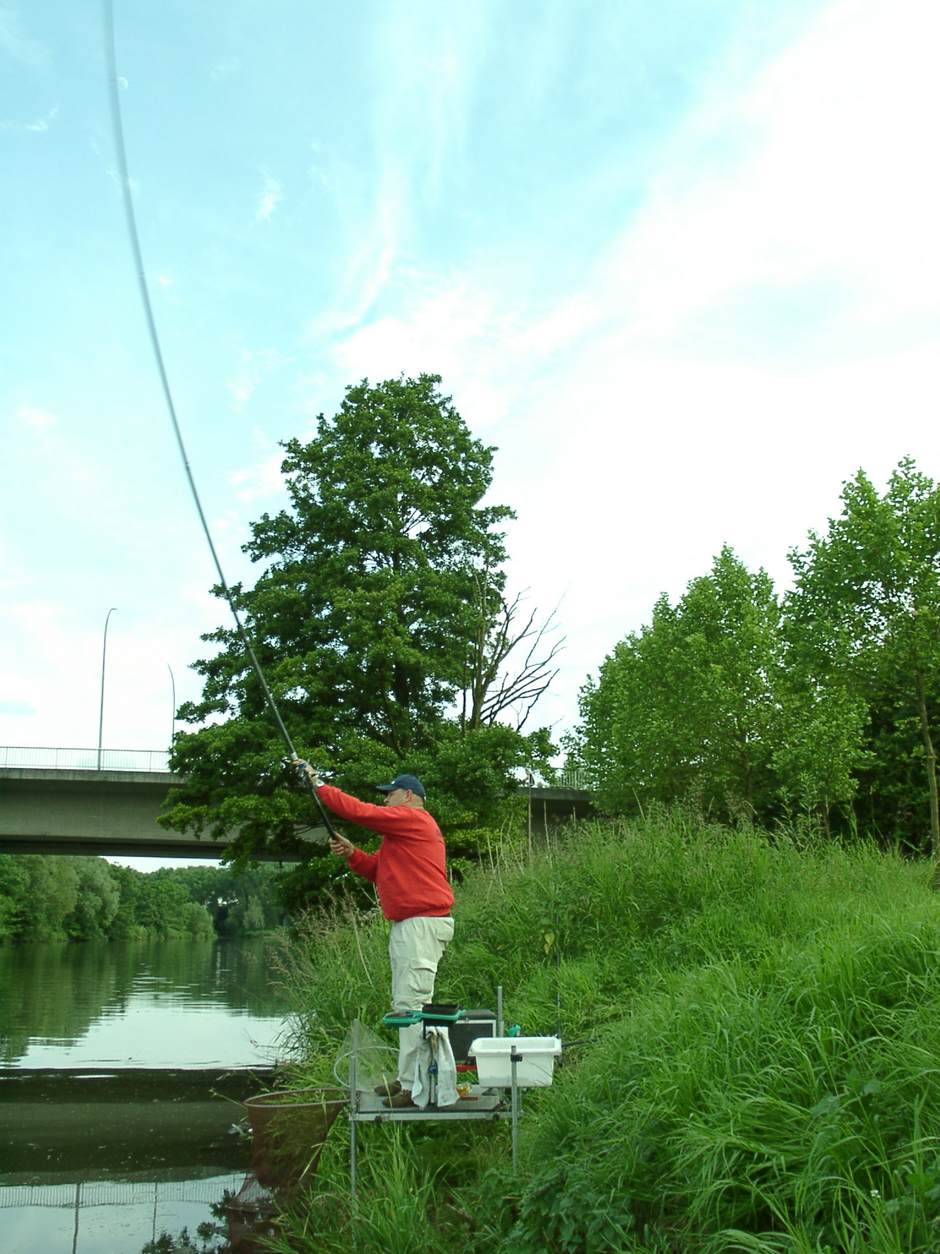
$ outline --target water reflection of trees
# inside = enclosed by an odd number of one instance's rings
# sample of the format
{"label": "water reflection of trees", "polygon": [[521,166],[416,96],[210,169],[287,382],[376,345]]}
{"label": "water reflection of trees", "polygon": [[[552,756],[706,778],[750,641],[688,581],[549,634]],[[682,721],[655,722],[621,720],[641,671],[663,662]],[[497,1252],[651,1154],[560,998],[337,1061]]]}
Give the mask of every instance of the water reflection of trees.
{"label": "water reflection of trees", "polygon": [[140,947],[141,961],[140,976],[150,979],[149,992],[154,998],[185,1002],[201,1001],[263,1017],[275,1016],[284,1012],[284,996],[272,981],[270,957],[271,942],[263,937],[250,937],[237,940],[195,943],[180,940],[151,942]]}
{"label": "water reflection of trees", "polygon": [[32,1038],[73,1045],[102,1014],[108,1005],[124,1005],[133,983],[139,957],[125,946],[98,945],[76,946],[49,943],[13,948],[0,946],[0,1060],[9,1065],[25,1054]]}
{"label": "water reflection of trees", "polygon": [[226,1189],[221,1201],[209,1206],[213,1219],[199,1224],[194,1238],[186,1227],[175,1235],[165,1231],[144,1246],[140,1254],[260,1254],[273,1248],[272,1243],[278,1232],[277,1209],[274,1198],[248,1177],[237,1195]]}
{"label": "water reflection of trees", "polygon": [[284,1012],[284,1000],[270,979],[269,942],[260,937],[231,941],[153,941],[75,945],[49,943],[15,947],[0,946],[0,1062],[9,1066],[25,1055],[32,1040],[73,1045],[104,1015],[125,1013],[133,995],[177,1004],[182,1008],[197,1001],[261,1017],[274,1017]]}

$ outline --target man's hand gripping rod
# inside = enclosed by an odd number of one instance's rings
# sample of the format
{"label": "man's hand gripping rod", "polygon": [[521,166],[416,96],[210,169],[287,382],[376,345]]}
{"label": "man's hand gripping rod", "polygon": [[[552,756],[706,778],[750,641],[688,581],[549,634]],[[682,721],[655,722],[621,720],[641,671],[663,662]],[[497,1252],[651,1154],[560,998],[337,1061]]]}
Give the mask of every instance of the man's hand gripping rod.
{"label": "man's hand gripping rod", "polygon": [[328,833],[331,840],[337,839],[338,835],[326,810],[317,794],[316,789],[324,783],[313,766],[308,762],[295,756],[291,758],[284,757],[283,762],[286,767],[294,772],[299,782],[312,796]]}

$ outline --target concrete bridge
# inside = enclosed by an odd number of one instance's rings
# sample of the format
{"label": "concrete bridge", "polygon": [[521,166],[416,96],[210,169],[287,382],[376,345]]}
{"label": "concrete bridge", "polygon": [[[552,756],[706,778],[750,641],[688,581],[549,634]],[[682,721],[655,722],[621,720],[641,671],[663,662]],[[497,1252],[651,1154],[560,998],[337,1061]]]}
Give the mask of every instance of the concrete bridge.
{"label": "concrete bridge", "polygon": [[155,821],[169,790],[178,780],[168,771],[96,770],[0,767],[0,852],[127,856],[150,856],[168,859],[221,857],[228,845],[160,828]]}
{"label": "concrete bridge", "polygon": [[[169,859],[222,857],[229,841],[214,841],[163,829],[156,821],[170,788],[182,781],[166,768],[167,754],[155,751],[107,751],[0,747],[0,853],[48,853],[81,855],[146,856]],[[536,831],[560,820],[585,814],[590,810],[590,795],[580,788],[531,788],[533,826]],[[303,844],[325,842],[325,828],[298,829],[298,846],[293,855],[283,854],[277,860],[289,861],[303,856]]]}

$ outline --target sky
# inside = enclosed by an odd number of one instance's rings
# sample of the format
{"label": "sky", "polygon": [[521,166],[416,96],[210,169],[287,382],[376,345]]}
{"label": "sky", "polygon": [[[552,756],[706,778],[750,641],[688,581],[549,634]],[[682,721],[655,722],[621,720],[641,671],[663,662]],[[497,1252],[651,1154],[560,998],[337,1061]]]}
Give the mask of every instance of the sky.
{"label": "sky", "polygon": [[[559,733],[577,723],[577,691],[618,641],[647,622],[660,592],[676,599],[725,544],[786,587],[789,552],[838,513],[841,485],[862,467],[880,486],[905,454],[934,479],[940,475],[940,167],[938,156],[940,9],[935,0],[466,0],[461,5],[419,0],[114,2],[119,84],[133,194],[151,299],[193,472],[228,581],[254,578],[241,549],[252,521],[283,506],[279,441],[312,435],[318,413],[334,414],[349,383],[432,371],[475,435],[496,448],[491,499],[517,510],[508,535],[510,584],[545,614],[554,608],[566,642],[558,678],[532,718]],[[3,188],[0,324],[0,596],[0,746],[93,746],[97,743],[103,628],[110,608],[103,725],[104,748],[163,749],[177,702],[199,695],[200,634],[229,621],[180,462],[152,358],[124,222],[110,119],[101,9],[93,0],[0,0],[0,136]]]}

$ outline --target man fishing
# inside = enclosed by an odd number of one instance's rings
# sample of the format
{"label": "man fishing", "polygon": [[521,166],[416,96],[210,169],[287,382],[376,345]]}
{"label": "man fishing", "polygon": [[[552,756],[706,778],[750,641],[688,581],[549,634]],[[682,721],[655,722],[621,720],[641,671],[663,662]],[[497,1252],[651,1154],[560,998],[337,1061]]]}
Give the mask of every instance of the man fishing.
{"label": "man fishing", "polygon": [[[319,800],[340,817],[382,835],[382,841],[376,853],[366,853],[341,835],[330,836],[331,851],[346,860],[351,870],[374,883],[383,913],[391,922],[389,945],[392,981],[392,1009],[397,1013],[418,1011],[433,998],[435,976],[440,958],[453,935],[454,923],[450,913],[455,898],[447,878],[445,845],[440,828],[425,806],[425,788],[414,774],[399,774],[389,783],[376,786],[385,796],[384,805],[365,803],[320,780],[311,766],[304,765]],[[394,1083],[377,1089],[391,1109],[410,1107],[422,1026],[418,1024],[399,1029],[398,1077]]]}

